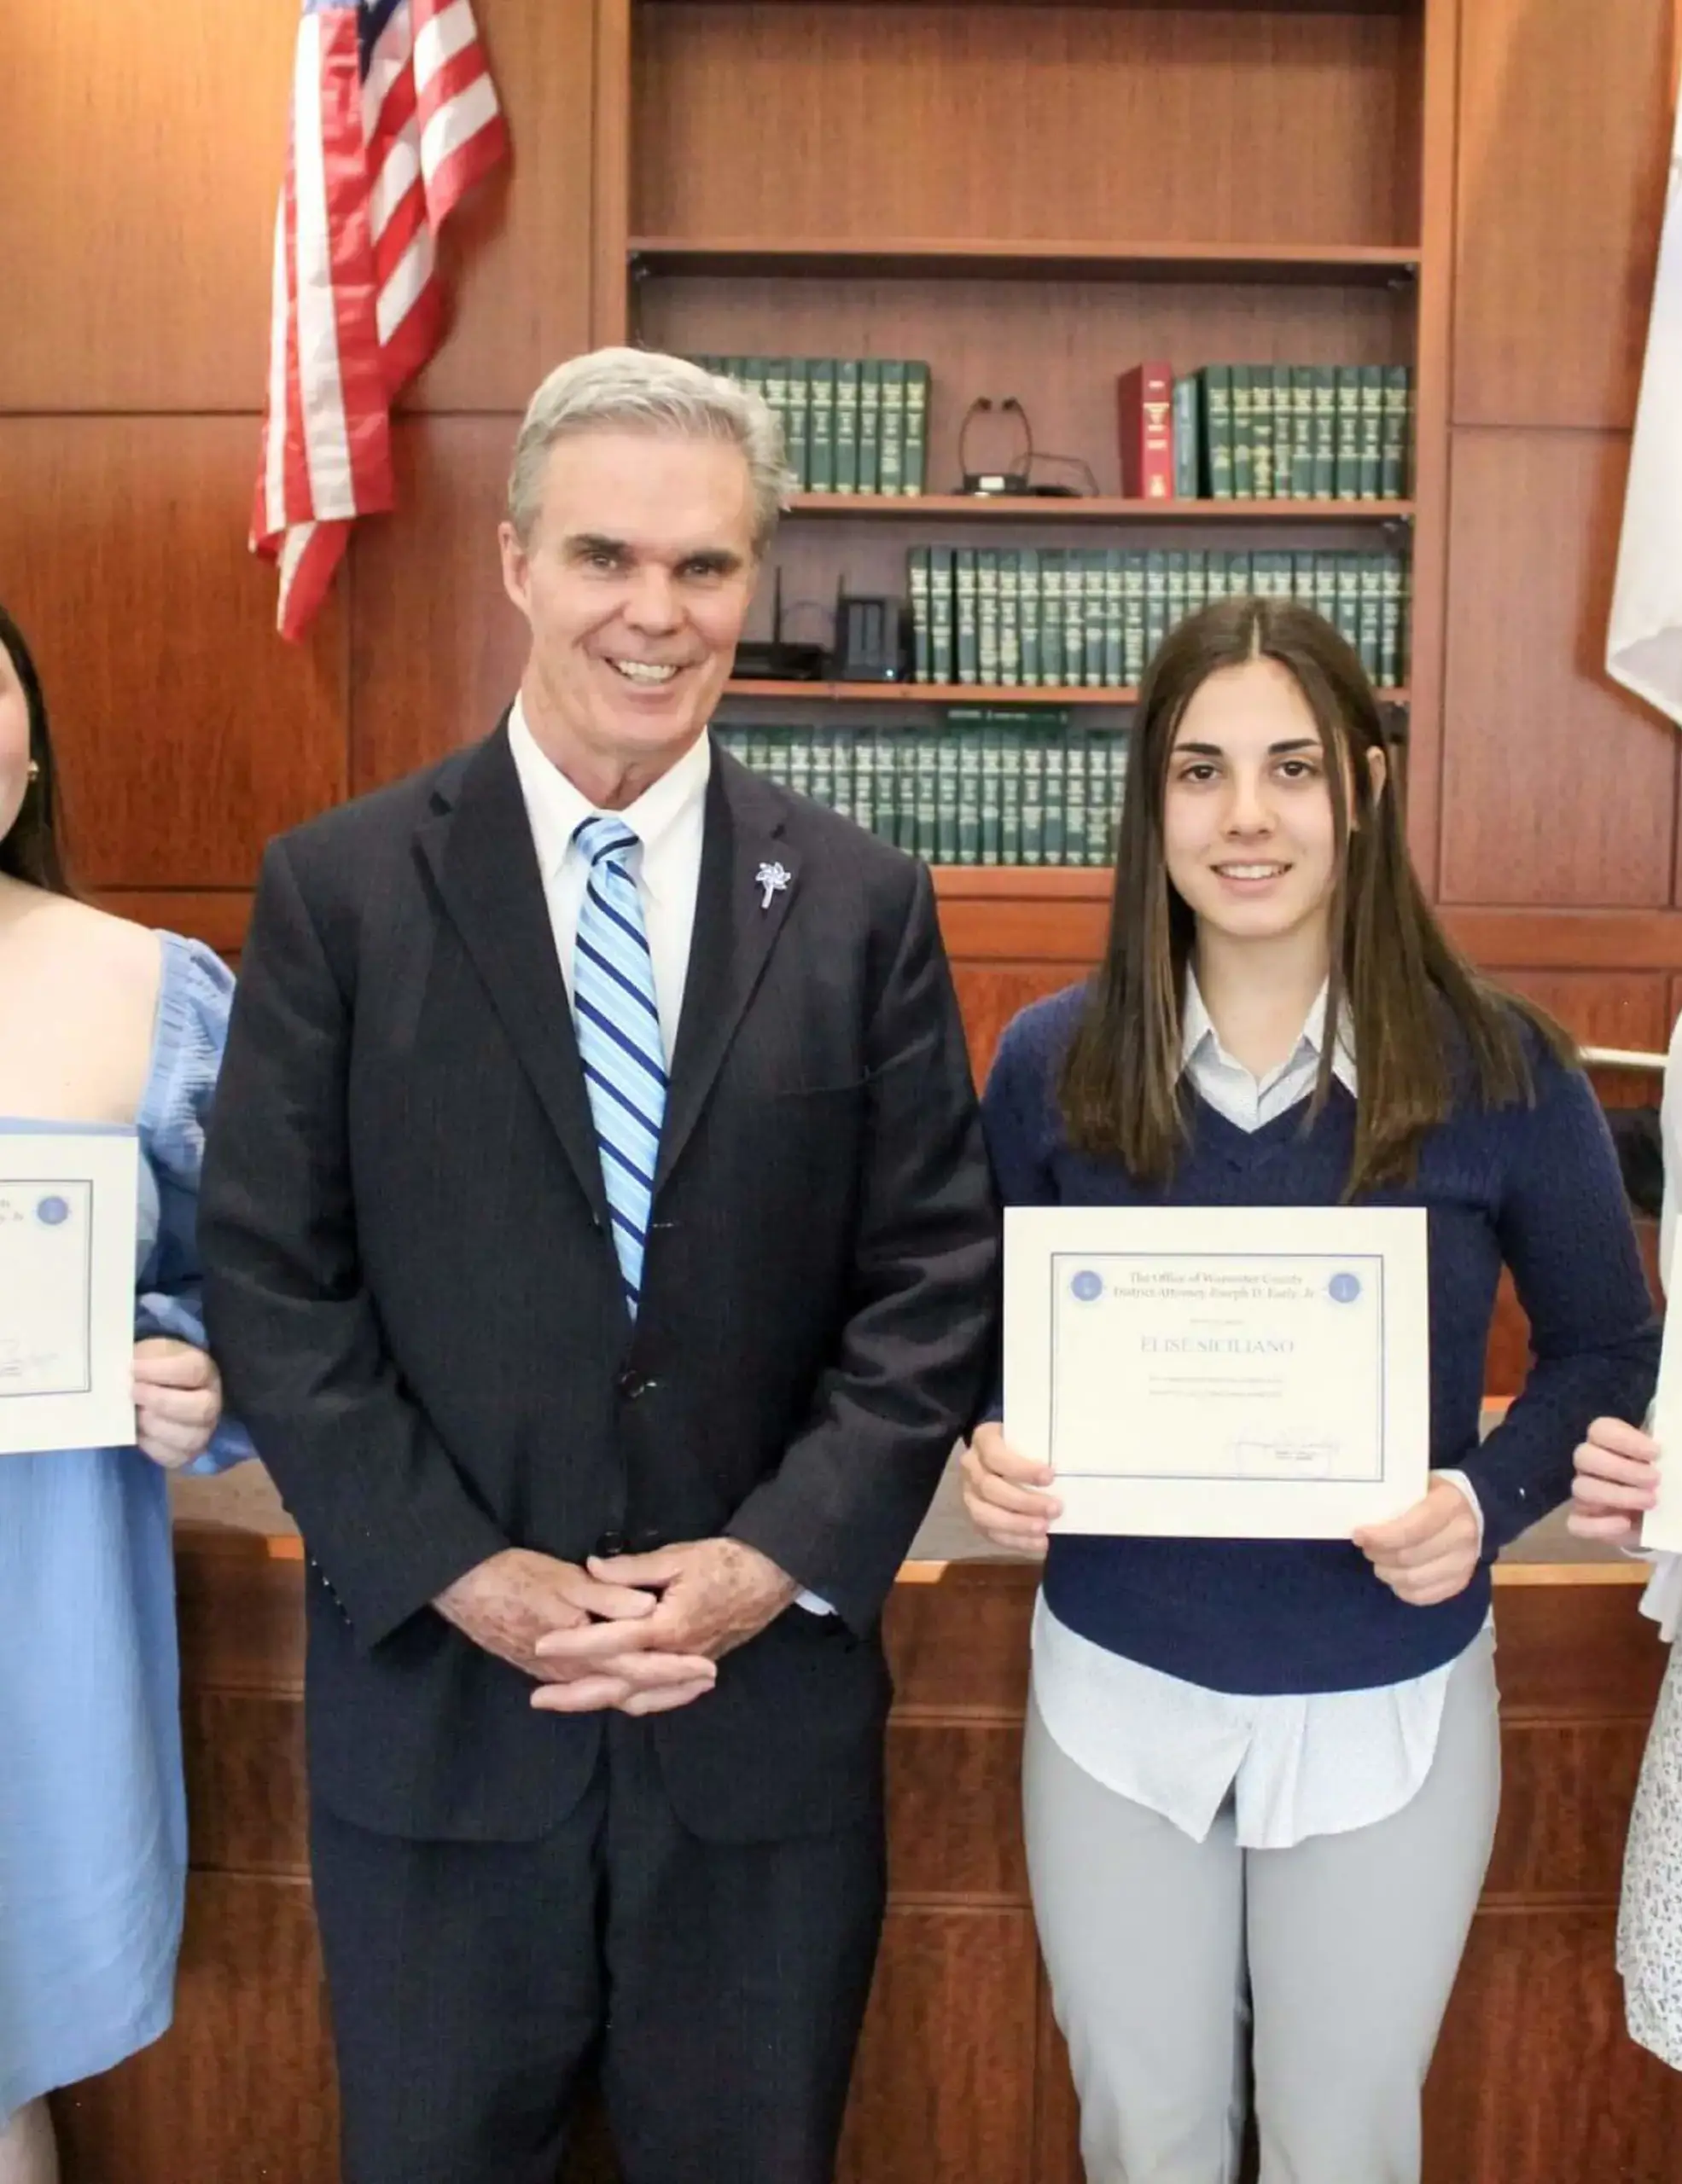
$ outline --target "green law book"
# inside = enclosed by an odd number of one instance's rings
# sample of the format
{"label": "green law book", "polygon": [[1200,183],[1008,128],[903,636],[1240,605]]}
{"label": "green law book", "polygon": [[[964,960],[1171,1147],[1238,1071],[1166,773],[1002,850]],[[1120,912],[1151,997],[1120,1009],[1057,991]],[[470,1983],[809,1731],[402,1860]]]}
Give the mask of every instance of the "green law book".
{"label": "green law book", "polygon": [[1336,371],[1334,468],[1334,493],[1337,499],[1353,499],[1360,497],[1360,462],[1362,420],[1361,373],[1358,366],[1339,366]]}
{"label": "green law book", "polygon": [[1167,558],[1163,549],[1153,549],[1145,551],[1145,653],[1143,672],[1148,672],[1150,664],[1167,632],[1169,607]]}
{"label": "green law book", "polygon": [[1080,608],[1084,631],[1084,684],[1091,688],[1102,687],[1103,678],[1104,634],[1104,587],[1103,554],[1101,549],[1088,548],[1079,550],[1075,556],[1080,570]]}
{"label": "green law book", "polygon": [[1232,497],[1246,500],[1254,498],[1254,443],[1252,434],[1252,375],[1250,366],[1235,363],[1230,367],[1232,440]]}
{"label": "green law book", "polygon": [[1021,761],[1024,732],[1021,726],[999,723],[999,863],[1004,866],[1018,866],[1021,862]]}
{"label": "green law book", "polygon": [[1063,630],[1062,549],[1049,549],[1040,553],[1040,582],[1041,611],[1040,632],[1041,685],[1060,688],[1065,682],[1065,659]]}
{"label": "green law book", "polygon": [[1039,550],[1024,547],[1017,551],[1017,600],[1020,630],[1020,681],[1024,687],[1036,687],[1041,681],[1041,572]]}
{"label": "green law book", "polygon": [[855,494],[858,491],[858,465],[861,420],[860,385],[861,365],[858,359],[841,358],[836,363],[835,488],[839,493]]}
{"label": "green law book", "polygon": [[929,549],[931,659],[932,679],[935,684],[949,686],[957,681],[955,647],[956,578],[953,548],[936,544]]}
{"label": "green law book", "polygon": [[1314,368],[1293,365],[1291,369],[1293,434],[1290,471],[1292,498],[1305,499],[1313,497],[1314,448]]}
{"label": "green law book", "polygon": [[881,361],[879,462],[878,490],[884,495],[899,496],[904,488],[905,366],[903,359],[885,359]]}
{"label": "green law book", "polygon": [[1337,556],[1336,625],[1346,641],[1359,651],[1360,636],[1361,555],[1354,552],[1341,552]]}
{"label": "green law book", "polygon": [[913,645],[913,680],[920,684],[934,682],[931,618],[930,614],[930,549],[925,546],[911,547],[907,553],[908,586],[911,611]]}
{"label": "green law book", "polygon": [[785,419],[787,463],[794,478],[796,490],[804,492],[810,490],[811,469],[808,362],[803,358],[787,359],[787,406]]}
{"label": "green law book", "polygon": [[1103,632],[1102,680],[1105,688],[1120,688],[1125,681],[1124,579],[1122,551],[1118,549],[1105,549],[1101,553],[1103,605]]}
{"label": "green law book", "polygon": [[1376,685],[1381,679],[1383,607],[1383,555],[1368,552],[1361,556],[1359,650],[1368,677]]}
{"label": "green law book", "polygon": [[959,684],[976,684],[979,681],[979,633],[976,551],[972,549],[957,549],[953,554],[956,609],[956,646],[957,680]]}
{"label": "green law book", "polygon": [[1226,499],[1233,498],[1234,479],[1231,369],[1228,365],[1208,365],[1200,375],[1202,393],[1202,425],[1208,491],[1212,498]]}
{"label": "green law book", "polygon": [[836,729],[835,739],[834,769],[831,806],[839,816],[856,822],[855,783],[856,731],[850,724]]}
{"label": "green law book", "polygon": [[979,549],[975,553],[978,681],[984,685],[995,688],[1000,681],[998,551],[993,549]]}
{"label": "green law book", "polygon": [[835,787],[835,729],[821,726],[812,732],[812,758],[809,792],[814,801],[833,809]]}
{"label": "green law book", "polygon": [[1330,500],[1336,496],[1336,383],[1335,368],[1328,365],[1313,367],[1312,497]]}
{"label": "green law book", "polygon": [[998,553],[998,681],[1006,687],[1020,687],[1022,678],[1021,614],[1021,549],[1000,549]]}
{"label": "green law book", "polygon": [[1188,600],[1187,580],[1188,576],[1186,555],[1184,550],[1171,549],[1166,555],[1167,630],[1171,633],[1186,618]]}
{"label": "green law book", "polygon": [[1361,367],[1359,376],[1359,421],[1358,471],[1358,491],[1360,499],[1377,499],[1380,496],[1385,413],[1384,369],[1380,365]]}
{"label": "green law book", "polygon": [[1143,680],[1147,657],[1145,554],[1142,549],[1125,549],[1122,557],[1122,682],[1125,687],[1137,687]]}
{"label": "green law book", "polygon": [[937,821],[935,862],[944,865],[956,864],[958,859],[959,791],[959,753],[957,736],[943,728],[936,735]]}
{"label": "green law book", "polygon": [[860,494],[874,494],[879,491],[882,382],[880,360],[865,358],[859,365],[859,422],[857,484]]}
{"label": "green law book", "polygon": [[1063,682],[1068,688],[1083,684],[1085,671],[1085,635],[1083,557],[1079,549],[1063,549],[1057,556],[1062,604]]}
{"label": "green law book", "polygon": [[1039,729],[1023,729],[1020,764],[1021,788],[1020,857],[1022,865],[1038,867],[1044,862],[1045,776],[1043,733]]}
{"label": "green law book", "polygon": [[1314,589],[1312,603],[1316,611],[1323,619],[1336,627],[1338,618],[1338,564],[1336,554],[1321,549],[1314,555]]}
{"label": "green law book", "polygon": [[1188,614],[1196,613],[1208,604],[1210,597],[1208,568],[1209,555],[1207,549],[1193,549],[1186,550],[1186,610]]}
{"label": "green law book", "polygon": [[1405,498],[1410,489],[1408,454],[1411,407],[1411,373],[1405,364],[1385,368],[1383,392],[1383,418],[1381,443],[1380,496],[1388,498]]}
{"label": "green law book", "polygon": [[791,729],[790,738],[789,787],[796,794],[809,797],[812,793],[813,757],[812,732],[807,728]]}
{"label": "green law book", "polygon": [[1199,386],[1196,375],[1183,375],[1173,382],[1172,423],[1175,498],[1190,500],[1200,497],[1202,477]]}
{"label": "green law book", "polygon": [[920,753],[922,730],[903,729],[894,738],[893,773],[897,847],[913,856],[920,855]]}
{"label": "green law book", "polygon": [[808,376],[810,490],[814,492],[832,492],[835,489],[835,456],[836,360],[829,357],[809,360]]}
{"label": "green law book", "polygon": [[928,417],[931,394],[929,366],[922,361],[907,361],[905,365],[905,432],[902,491],[907,496],[923,494],[926,487]]}
{"label": "green law book", "polygon": [[957,845],[957,863],[972,867],[981,863],[981,729],[979,722],[964,725],[957,730],[958,775]]}
{"label": "green law book", "polygon": [[940,780],[940,738],[937,731],[927,729],[917,731],[916,770],[917,853],[928,863],[937,862],[939,851]]}
{"label": "green law book", "polygon": [[1275,363],[1271,369],[1272,417],[1272,491],[1274,498],[1282,499],[1294,497],[1293,469],[1295,427],[1293,374],[1290,365]]}
{"label": "green law book", "polygon": [[1044,734],[1042,746],[1042,863],[1047,866],[1062,866],[1065,860],[1067,772],[1067,730],[1048,729]]}
{"label": "green law book", "polygon": [[875,832],[875,770],[876,731],[872,726],[853,730],[850,736],[853,797],[852,816],[855,824],[868,831]]}
{"label": "green law book", "polygon": [[871,830],[877,839],[894,848],[900,845],[900,777],[893,762],[898,739],[891,727],[878,727],[873,740],[876,744],[876,803],[871,810]]}
{"label": "green law book", "polygon": [[1251,369],[1250,400],[1251,462],[1254,496],[1260,500],[1268,500],[1275,497],[1274,455],[1274,415],[1273,367],[1259,365]]}
{"label": "green law book", "polygon": [[1078,731],[1071,731],[1064,736],[1063,774],[1065,815],[1062,862],[1068,866],[1081,866],[1086,863],[1087,816],[1085,736]]}
{"label": "green law book", "polygon": [[1230,552],[1227,557],[1227,582],[1228,595],[1237,596],[1252,595],[1256,590],[1254,565],[1254,556],[1248,550],[1241,549]]}
{"label": "green law book", "polygon": [[760,360],[762,370],[761,390],[765,399],[778,427],[785,464],[788,463],[790,442],[789,358],[767,357]]}
{"label": "green law book", "polygon": [[982,865],[995,866],[1000,863],[1001,845],[1002,739],[1007,731],[999,723],[990,718],[983,722],[981,730],[981,809],[979,861]]}
{"label": "green law book", "polygon": [[1313,550],[1294,550],[1291,555],[1292,582],[1291,586],[1292,596],[1297,601],[1312,607],[1314,595],[1315,570],[1318,555]]}

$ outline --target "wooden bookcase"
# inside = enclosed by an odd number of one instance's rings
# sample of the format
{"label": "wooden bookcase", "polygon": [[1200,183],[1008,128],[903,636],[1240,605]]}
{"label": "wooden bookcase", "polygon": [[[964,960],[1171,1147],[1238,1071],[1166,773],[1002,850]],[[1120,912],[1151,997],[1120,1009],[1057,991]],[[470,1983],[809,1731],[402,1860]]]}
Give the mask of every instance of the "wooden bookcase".
{"label": "wooden bookcase", "polygon": [[[1443,599],[1454,0],[1341,0],[1341,4],[924,0],[607,0],[598,18],[596,332],[684,352],[920,356],[932,365],[927,494],[915,497],[801,496],[787,515],[777,547],[787,635],[826,638],[837,590],[904,594],[908,543],[1359,549],[1404,543],[1412,564],[1409,683],[1390,695],[1408,732],[1411,829],[1428,871],[1435,861]],[[1212,361],[1407,363],[1415,370],[1412,491],[1406,502],[1146,502],[1120,499],[1115,390],[1119,374],[1148,356],[1169,357],[1178,375]],[[1092,944],[1090,917],[1047,955],[1042,907],[1067,903],[1068,874],[1036,868],[994,871],[980,895],[967,869],[936,868],[943,902],[990,904],[987,918],[948,919],[978,1065],[987,1059],[1000,1008],[1066,979]],[[973,398],[1019,396],[1038,448],[1085,461],[1099,490],[1089,499],[977,502],[957,497],[959,427]],[[900,708],[957,701],[1073,703],[1125,723],[1131,691],[735,685],[732,711],[802,721],[844,719],[858,699],[892,718]],[[769,633],[769,586],[755,633]]]}
{"label": "wooden bookcase", "polygon": [[[1141,0],[602,0],[598,10],[594,333],[684,353],[919,357],[932,367],[927,494],[919,497],[801,497],[777,543],[785,635],[824,638],[837,590],[904,594],[908,543],[1376,549],[1406,535],[1413,567],[1408,687],[1389,694],[1407,723],[1410,827],[1425,873],[1435,871],[1445,586],[1456,0],[1340,0],[1340,5]],[[1067,2075],[1028,1926],[986,1861],[927,1896],[896,1744],[898,1870],[841,2174],[852,2184],[926,2175],[1074,2179],[1079,2171]],[[1411,364],[1416,378],[1411,493],[1403,502],[1158,502],[1120,498],[1116,378],[1153,356],[1186,373],[1208,362]],[[943,925],[978,1072],[1012,1013],[1089,966],[1101,949],[1111,878],[1105,870],[936,867]],[[1097,496],[1080,502],[960,499],[959,427],[974,397],[1021,398],[1037,446],[1090,464]],[[779,722],[822,722],[954,701],[1078,703],[1085,718],[1126,720],[1129,691],[752,685],[733,690],[732,712],[760,703]],[[962,1709],[939,1728],[953,1749],[952,1798],[1011,1727]],[[754,634],[770,633],[768,584]]]}

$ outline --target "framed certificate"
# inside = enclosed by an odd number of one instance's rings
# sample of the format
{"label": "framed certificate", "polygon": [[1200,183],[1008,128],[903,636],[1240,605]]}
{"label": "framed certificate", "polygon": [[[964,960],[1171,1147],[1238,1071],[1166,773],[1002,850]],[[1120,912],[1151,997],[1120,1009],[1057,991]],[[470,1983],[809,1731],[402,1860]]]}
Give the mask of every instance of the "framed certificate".
{"label": "framed certificate", "polygon": [[133,1130],[0,1125],[0,1455],[126,1445],[133,1440],[132,1363],[137,1246],[137,1140]]}
{"label": "framed certificate", "polygon": [[1422,1209],[1012,1208],[1005,1213],[1004,1433],[1014,1448],[1051,1464],[1063,1510],[1056,1531],[1262,1538],[1346,1537],[1359,1526],[1400,1514],[1427,1490],[1430,1420],[1426,1215]]}

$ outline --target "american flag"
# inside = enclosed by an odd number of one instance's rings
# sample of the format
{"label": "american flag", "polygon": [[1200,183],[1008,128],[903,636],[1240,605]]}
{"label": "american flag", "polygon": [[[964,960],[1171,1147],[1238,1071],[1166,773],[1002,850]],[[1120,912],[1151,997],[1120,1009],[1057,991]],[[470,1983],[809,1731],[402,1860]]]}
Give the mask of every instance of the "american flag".
{"label": "american flag", "polygon": [[267,404],[250,544],[279,562],[279,630],[299,639],[328,590],[355,517],[394,506],[388,411],[399,392],[429,357],[443,335],[444,295],[435,271],[435,235],[466,190],[508,153],[507,131],[480,47],[470,0],[304,0],[294,64],[287,170],[276,216]]}

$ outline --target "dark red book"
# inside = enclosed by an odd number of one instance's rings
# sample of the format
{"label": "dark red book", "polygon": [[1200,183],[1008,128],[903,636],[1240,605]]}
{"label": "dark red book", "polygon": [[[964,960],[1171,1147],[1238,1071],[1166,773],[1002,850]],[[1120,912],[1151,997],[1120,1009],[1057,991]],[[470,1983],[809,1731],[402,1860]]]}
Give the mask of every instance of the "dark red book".
{"label": "dark red book", "polygon": [[1139,365],[1120,376],[1118,385],[1121,494],[1129,498],[1171,499],[1174,497],[1174,462],[1173,416],[1173,379],[1171,363],[1153,362]]}

